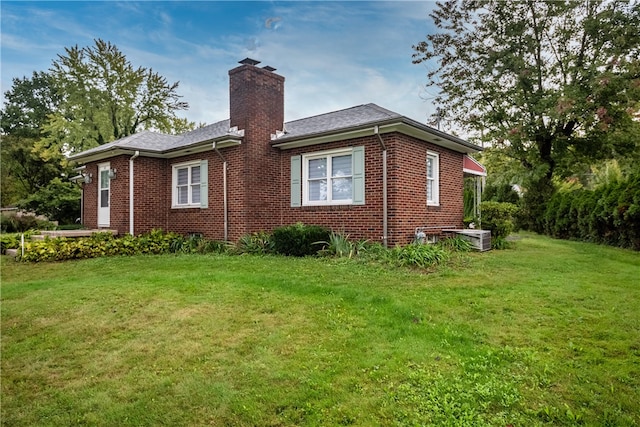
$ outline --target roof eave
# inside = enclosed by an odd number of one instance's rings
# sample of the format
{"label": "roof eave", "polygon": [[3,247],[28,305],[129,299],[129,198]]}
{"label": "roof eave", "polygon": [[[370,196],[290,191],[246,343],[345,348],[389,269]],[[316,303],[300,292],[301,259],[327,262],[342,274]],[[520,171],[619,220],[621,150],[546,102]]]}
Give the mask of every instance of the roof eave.
{"label": "roof eave", "polygon": [[206,152],[212,150],[212,142],[216,143],[217,148],[225,148],[240,145],[242,141],[242,137],[231,135],[222,135],[222,136],[198,142],[190,145],[168,150],[153,150],[140,148],[130,147],[125,148],[117,146],[109,149],[86,155],[79,154],[69,157],[70,160],[80,164],[85,164],[97,161],[104,160],[121,155],[134,155],[138,150],[141,157],[164,158],[174,158],[196,153]]}
{"label": "roof eave", "polygon": [[283,137],[276,140],[272,141],[272,147],[279,148],[283,150],[321,144],[372,135],[374,134],[373,125],[369,124],[365,126],[355,127],[338,130],[324,132],[320,132],[300,137]]}
{"label": "roof eave", "polygon": [[217,149],[237,146],[242,143],[242,137],[233,135],[223,135],[223,136],[206,140],[187,146],[165,151],[163,153],[163,157],[171,159],[172,158],[181,157],[187,155],[209,151],[213,149],[212,145],[215,141]]}
{"label": "roof eave", "polygon": [[445,133],[421,124],[405,117],[369,123],[365,125],[326,132],[322,132],[300,137],[283,137],[272,142],[272,146],[284,150],[333,142],[359,137],[375,135],[377,126],[379,134],[395,132],[402,133],[441,146],[445,147],[457,152],[466,153],[472,153],[482,151],[482,147],[477,146],[462,139]]}

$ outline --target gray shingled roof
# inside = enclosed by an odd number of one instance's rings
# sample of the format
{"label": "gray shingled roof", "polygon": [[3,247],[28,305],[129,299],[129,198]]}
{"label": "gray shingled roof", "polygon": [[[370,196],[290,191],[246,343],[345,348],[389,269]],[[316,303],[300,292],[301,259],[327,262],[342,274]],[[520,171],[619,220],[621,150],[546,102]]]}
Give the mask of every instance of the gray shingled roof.
{"label": "gray shingled roof", "polygon": [[436,136],[460,146],[477,151],[482,149],[475,145],[453,135],[448,134],[372,103],[371,103],[333,112],[285,123],[285,133],[280,135],[271,143],[276,144],[291,142],[296,140],[348,130],[362,128],[396,122],[401,122]]}
{"label": "gray shingled roof", "polygon": [[178,140],[164,148],[164,150],[172,150],[207,141],[224,136],[229,134],[230,126],[230,122],[228,119],[209,125],[208,125],[180,135]]}
{"label": "gray shingled roof", "polygon": [[115,149],[138,150],[150,152],[163,152],[181,148],[218,138],[229,134],[229,120],[225,120],[179,135],[170,135],[149,131],[143,131],[120,139],[79,153],[71,157],[72,159]]}
{"label": "gray shingled roof", "polygon": [[[371,103],[284,123],[285,133],[280,135],[272,143],[279,143],[324,134],[363,127],[398,120],[440,135],[459,144],[472,147],[473,145],[461,139],[441,132],[392,111],[383,108],[375,104]],[[144,131],[83,152],[72,156],[71,159],[116,149],[138,150],[161,153],[191,146],[225,136],[230,134],[230,120],[225,120],[179,135],[169,135],[148,131]]]}
{"label": "gray shingled roof", "polygon": [[280,138],[292,139],[310,136],[316,134],[342,130],[350,128],[355,128],[392,119],[399,119],[403,117],[399,114],[381,107],[372,103],[345,109],[285,123],[285,135]]}

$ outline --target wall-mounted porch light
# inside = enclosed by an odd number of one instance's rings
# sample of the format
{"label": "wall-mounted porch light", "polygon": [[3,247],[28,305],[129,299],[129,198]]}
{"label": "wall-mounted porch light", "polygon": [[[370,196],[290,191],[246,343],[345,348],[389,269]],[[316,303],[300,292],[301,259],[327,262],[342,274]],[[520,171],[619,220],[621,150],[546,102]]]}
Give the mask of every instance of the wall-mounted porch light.
{"label": "wall-mounted porch light", "polygon": [[109,169],[108,175],[109,179],[115,179],[116,177],[117,169]]}

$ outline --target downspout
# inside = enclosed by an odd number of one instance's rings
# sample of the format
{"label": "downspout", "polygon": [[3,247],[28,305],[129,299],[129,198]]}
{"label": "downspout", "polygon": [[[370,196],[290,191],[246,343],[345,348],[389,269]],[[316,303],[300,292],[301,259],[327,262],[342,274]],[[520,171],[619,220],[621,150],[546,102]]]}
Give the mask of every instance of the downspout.
{"label": "downspout", "polygon": [[138,157],[140,153],[139,151],[135,151],[134,155],[130,158],[129,163],[129,200],[130,204],[129,209],[129,217],[130,227],[129,231],[130,235],[134,236],[134,160]]}
{"label": "downspout", "polygon": [[379,132],[379,126],[374,126],[374,132],[377,137],[382,148],[383,164],[382,169],[383,179],[383,183],[382,187],[383,191],[383,236],[382,238],[384,247],[388,247],[388,209],[387,186],[387,148]]}
{"label": "downspout", "polygon": [[228,241],[228,209],[227,180],[227,162],[223,155],[221,154],[216,145],[216,142],[213,142],[213,148],[223,162],[223,209],[224,237],[224,241]]}
{"label": "downspout", "polygon": [[83,225],[84,225],[85,221],[84,220],[84,184],[82,184],[81,187],[81,207],[80,224]]}

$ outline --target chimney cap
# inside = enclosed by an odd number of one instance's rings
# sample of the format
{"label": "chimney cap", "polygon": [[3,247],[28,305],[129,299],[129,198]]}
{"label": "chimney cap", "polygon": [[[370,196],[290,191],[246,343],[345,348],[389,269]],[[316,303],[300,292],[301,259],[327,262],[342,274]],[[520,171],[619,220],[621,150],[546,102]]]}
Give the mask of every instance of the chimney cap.
{"label": "chimney cap", "polygon": [[267,65],[267,66],[262,67],[263,69],[267,71],[272,72],[276,70],[277,69],[270,66]]}
{"label": "chimney cap", "polygon": [[250,58],[246,58],[238,62],[241,64],[246,65],[250,65],[254,66],[260,63],[262,61],[258,61]]}

